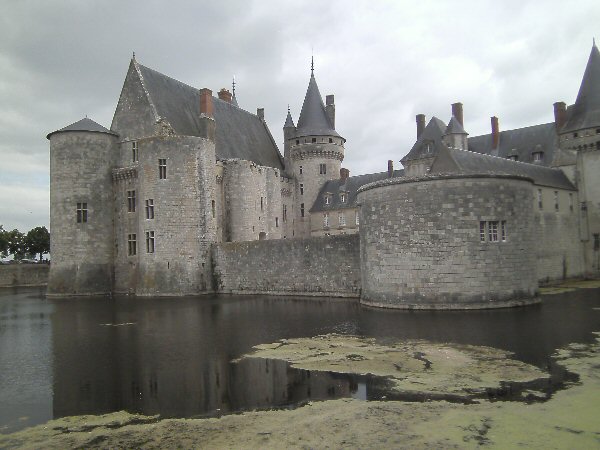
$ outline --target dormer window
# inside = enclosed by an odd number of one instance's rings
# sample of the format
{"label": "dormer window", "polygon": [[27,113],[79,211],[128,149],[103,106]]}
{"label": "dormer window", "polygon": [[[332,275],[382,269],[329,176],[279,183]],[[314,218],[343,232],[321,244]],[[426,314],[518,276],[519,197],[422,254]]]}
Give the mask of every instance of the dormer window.
{"label": "dormer window", "polygon": [[346,193],[342,192],[341,194],[340,192],[340,199],[341,203],[346,203],[346,199],[347,197]]}
{"label": "dormer window", "polygon": [[312,143],[316,143],[317,141],[317,139],[316,138],[312,138]]}
{"label": "dormer window", "polygon": [[515,161],[518,161],[518,155],[512,155],[508,156],[508,159]]}
{"label": "dormer window", "polygon": [[325,194],[324,199],[326,205],[330,205],[331,203],[331,195],[329,194]]}
{"label": "dormer window", "polygon": [[573,138],[577,138],[578,137],[578,133],[576,132],[573,133]]}
{"label": "dormer window", "polygon": [[533,152],[532,154],[532,158],[534,162],[541,162],[543,159],[543,152]]}
{"label": "dormer window", "polygon": [[[329,143],[333,143],[333,139],[331,138],[329,138]],[[598,133],[598,130],[597,131]]]}
{"label": "dormer window", "polygon": [[299,145],[300,144],[300,140],[298,138],[296,141],[296,145]]}

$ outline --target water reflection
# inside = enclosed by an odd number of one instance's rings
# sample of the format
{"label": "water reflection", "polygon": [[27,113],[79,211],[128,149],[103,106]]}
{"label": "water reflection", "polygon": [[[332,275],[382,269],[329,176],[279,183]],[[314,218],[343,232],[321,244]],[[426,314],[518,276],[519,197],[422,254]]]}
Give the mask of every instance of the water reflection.
{"label": "water reflection", "polygon": [[572,342],[591,342],[593,332],[600,328],[600,294],[600,290],[583,290],[544,298],[544,304],[520,309],[458,312],[386,311],[364,308],[352,301],[342,300],[228,296],[173,299],[90,298],[46,301],[39,290],[0,290],[0,432],[10,431],[61,416],[104,413],[121,410],[172,417],[214,416],[247,409],[295,406],[308,401],[342,397],[366,399],[381,398],[390,390],[383,379],[290,369],[284,361],[245,359],[238,363],[231,362],[258,344],[275,342],[281,339],[336,333],[375,337],[381,340],[417,339],[489,346],[513,351],[518,359],[545,368],[553,364],[550,355],[555,349]]}

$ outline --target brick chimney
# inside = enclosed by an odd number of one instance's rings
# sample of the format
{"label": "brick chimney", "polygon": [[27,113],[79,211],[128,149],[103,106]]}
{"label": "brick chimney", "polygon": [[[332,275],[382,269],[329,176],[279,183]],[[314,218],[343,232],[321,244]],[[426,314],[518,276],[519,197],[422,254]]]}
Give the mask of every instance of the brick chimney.
{"label": "brick chimney", "polygon": [[388,160],[388,178],[394,177],[393,176],[394,169],[393,166],[393,160]]}
{"label": "brick chimney", "polygon": [[332,128],[335,129],[335,112],[334,95],[327,95],[326,98],[326,112],[331,124]]}
{"label": "brick chimney", "polygon": [[498,117],[492,115],[491,119],[491,123],[492,145],[492,149],[497,149],[499,145],[499,124]]}
{"label": "brick chimney", "polygon": [[555,124],[556,130],[559,131],[563,127],[566,122],[566,104],[563,102],[557,102],[553,104],[554,110]]}
{"label": "brick chimney", "polygon": [[230,103],[232,102],[232,94],[227,89],[223,88],[218,92],[218,97],[219,99],[227,102]]}
{"label": "brick chimney", "polygon": [[209,88],[200,89],[200,113],[204,115],[209,117],[213,117],[213,113],[214,109],[213,110],[212,92]]}
{"label": "brick chimney", "polygon": [[344,168],[340,168],[340,180],[343,182],[344,184],[349,177],[350,173],[349,169]]}
{"label": "brick chimney", "polygon": [[257,108],[257,115],[263,122],[264,120],[264,108]]}
{"label": "brick chimney", "polygon": [[452,115],[457,119],[460,124],[464,127],[463,116],[463,107],[462,103],[458,102],[451,105],[452,109]]}
{"label": "brick chimney", "polygon": [[417,130],[417,139],[419,138],[425,128],[425,115],[423,114],[417,114],[416,116]]}

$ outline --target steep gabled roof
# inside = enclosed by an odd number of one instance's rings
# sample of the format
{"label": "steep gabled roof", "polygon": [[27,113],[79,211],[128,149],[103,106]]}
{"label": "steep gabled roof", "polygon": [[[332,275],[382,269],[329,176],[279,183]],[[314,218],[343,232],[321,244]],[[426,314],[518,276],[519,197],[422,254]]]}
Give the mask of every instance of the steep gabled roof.
{"label": "steep gabled roof", "polygon": [[434,116],[429,122],[409,152],[401,160],[402,164],[407,161],[436,156],[442,146],[445,146],[442,141],[442,136],[445,134],[446,126],[441,120]]}
{"label": "steep gabled roof", "polygon": [[[341,179],[327,181],[322,187],[310,211],[311,213],[331,210],[357,207],[356,200],[357,189],[366,184],[388,178],[388,172],[379,172],[381,173],[368,174],[350,177],[346,179],[344,184]],[[326,193],[332,194],[331,203],[326,206],[324,198]],[[395,170],[392,177],[399,177],[404,175],[404,170]],[[346,202],[342,203],[339,194],[343,192],[347,193],[347,197]]]}
{"label": "steep gabled roof", "polygon": [[326,111],[314,74],[311,74],[309,84],[300,115],[298,121],[296,136],[300,137],[313,135],[322,136],[334,136],[339,137],[339,135],[335,130],[328,117]]}
{"label": "steep gabled roof", "polygon": [[[236,158],[253,161],[258,164],[282,169],[282,161],[277,147],[266,125],[259,117],[244,110],[231,103],[213,97],[214,115],[216,126],[216,153],[217,159],[231,159]],[[200,110],[199,90],[142,65],[134,61],[142,83],[157,116],[166,120],[177,134],[191,136],[199,136],[201,128],[199,124]]]}
{"label": "steep gabled roof", "polygon": [[58,130],[52,132],[47,135],[48,140],[52,134],[62,132],[69,132],[82,131],[104,133],[116,135],[116,134],[94,121],[86,117],[76,122]]}
{"label": "steep gabled roof", "polygon": [[491,156],[453,148],[444,148],[432,163],[430,174],[445,174],[449,173],[466,174],[516,175],[532,179],[535,184],[539,185],[571,190],[576,190],[575,186],[571,183],[562,170],[545,167],[538,165],[514,161],[500,157]]}
{"label": "steep gabled roof", "polygon": [[536,152],[543,152],[543,160],[538,164],[548,166],[553,163],[554,157],[559,145],[554,123],[548,123],[511,130],[501,131],[499,134],[499,142],[497,150],[492,148],[493,143],[492,134],[477,136],[468,138],[468,149],[473,152],[484,154],[489,154],[506,158],[510,156],[517,156],[518,161],[527,162],[532,162],[533,158],[532,154]]}
{"label": "steep gabled roof", "polygon": [[594,42],[586,67],[577,97],[574,105],[569,106],[567,113],[567,121],[560,131],[564,132],[593,127],[600,126],[600,53]]}

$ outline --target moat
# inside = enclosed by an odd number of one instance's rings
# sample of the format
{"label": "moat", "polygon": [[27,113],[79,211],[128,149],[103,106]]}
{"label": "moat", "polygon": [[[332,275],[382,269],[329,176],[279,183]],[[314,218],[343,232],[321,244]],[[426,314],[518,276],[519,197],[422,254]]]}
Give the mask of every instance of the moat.
{"label": "moat", "polygon": [[[59,417],[126,411],[164,417],[215,417],[245,410],[298,407],[314,401],[349,397],[364,400],[423,401],[427,396],[393,394],[387,378],[293,368],[283,359],[239,358],[252,352],[254,346],[325,335],[373,338],[379,343],[416,340],[438,344],[481,346],[512,352],[512,358],[551,374],[549,380],[520,387],[541,391],[535,400],[542,401],[567,384],[577,382],[577,374],[564,371],[551,356],[558,349],[573,343],[591,343],[594,339],[593,332],[600,331],[600,289],[582,289],[543,296],[542,304],[516,309],[465,311],[384,311],[362,307],[354,300],[245,296],[208,296],[184,298],[116,298],[46,299],[42,288],[4,288],[0,293],[0,433],[9,433]],[[520,388],[516,385],[509,389],[513,395],[498,394],[494,400],[515,400]],[[446,397],[449,401],[466,402],[471,399]],[[413,357],[428,363],[417,350]]]}

